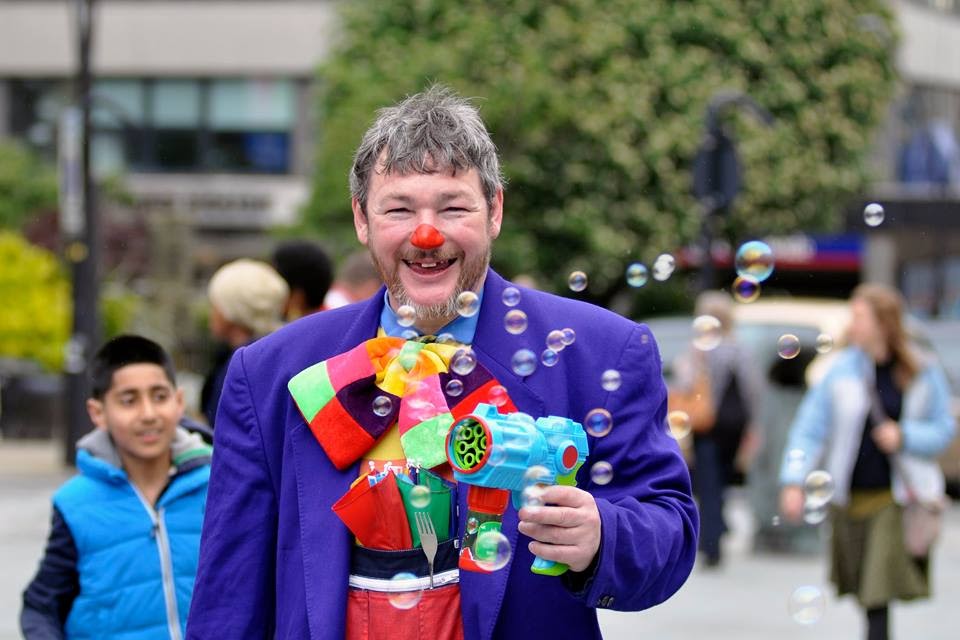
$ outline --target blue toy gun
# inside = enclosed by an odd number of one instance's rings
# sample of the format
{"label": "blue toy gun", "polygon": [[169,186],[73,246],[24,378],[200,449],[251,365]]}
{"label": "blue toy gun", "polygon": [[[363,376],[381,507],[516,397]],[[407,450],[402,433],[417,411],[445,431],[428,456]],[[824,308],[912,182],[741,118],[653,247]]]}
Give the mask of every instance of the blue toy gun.
{"label": "blue toy gun", "polygon": [[[511,494],[514,507],[519,510],[523,503],[523,491],[532,483],[527,471],[536,466],[534,483],[575,485],[577,472],[588,455],[587,438],[581,424],[567,418],[549,416],[535,420],[524,413],[500,414],[495,406],[479,403],[473,412],[462,417],[452,424],[446,440],[446,454],[457,482],[469,485],[467,497],[468,515],[459,558],[459,568],[472,571],[489,572],[486,556],[494,551],[476,543],[483,533],[501,530],[502,517]],[[535,573],[545,575],[560,575],[568,569],[567,565],[536,557],[531,569]]]}

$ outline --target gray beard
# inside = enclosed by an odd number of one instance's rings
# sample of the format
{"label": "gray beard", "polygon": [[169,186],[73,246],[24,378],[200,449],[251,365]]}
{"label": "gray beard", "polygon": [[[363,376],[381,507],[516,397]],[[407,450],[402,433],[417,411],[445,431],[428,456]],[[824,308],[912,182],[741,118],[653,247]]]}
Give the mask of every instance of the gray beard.
{"label": "gray beard", "polygon": [[377,258],[371,251],[371,256],[376,267],[389,292],[390,298],[397,306],[409,305],[414,309],[417,320],[436,321],[455,319],[458,315],[457,302],[458,296],[467,290],[477,292],[488,267],[490,259],[490,251],[489,247],[482,257],[471,264],[463,263],[460,276],[454,291],[450,298],[444,302],[432,305],[421,305],[416,303],[411,299],[396,272],[389,274]]}

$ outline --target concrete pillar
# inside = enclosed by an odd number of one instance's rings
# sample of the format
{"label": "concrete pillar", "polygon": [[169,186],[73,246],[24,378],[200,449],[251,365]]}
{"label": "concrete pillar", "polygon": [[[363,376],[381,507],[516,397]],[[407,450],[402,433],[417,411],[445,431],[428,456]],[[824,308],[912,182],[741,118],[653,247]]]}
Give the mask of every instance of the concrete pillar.
{"label": "concrete pillar", "polygon": [[898,283],[897,271],[898,259],[896,245],[894,238],[891,234],[873,232],[867,236],[864,247],[864,253],[861,268],[861,280],[867,282],[877,282],[896,287]]}

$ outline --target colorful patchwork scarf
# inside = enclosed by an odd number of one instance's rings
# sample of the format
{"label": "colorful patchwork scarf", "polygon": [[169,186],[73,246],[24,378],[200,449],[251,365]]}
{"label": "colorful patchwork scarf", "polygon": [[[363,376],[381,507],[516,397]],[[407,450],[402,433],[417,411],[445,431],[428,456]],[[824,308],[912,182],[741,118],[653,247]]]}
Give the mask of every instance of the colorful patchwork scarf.
{"label": "colorful patchwork scarf", "polygon": [[[398,424],[402,448],[407,460],[431,468],[446,461],[445,440],[448,430],[455,420],[473,411],[479,402],[489,402],[495,397],[503,412],[517,410],[494,377],[479,362],[468,372],[460,375],[450,369],[451,360],[473,355],[469,347],[439,343],[414,342],[394,337],[378,337],[367,341],[346,352],[305,369],[291,379],[288,388],[294,401],[316,438],[336,467],[342,471],[362,457],[394,423]],[[458,366],[460,372],[468,369]]]}

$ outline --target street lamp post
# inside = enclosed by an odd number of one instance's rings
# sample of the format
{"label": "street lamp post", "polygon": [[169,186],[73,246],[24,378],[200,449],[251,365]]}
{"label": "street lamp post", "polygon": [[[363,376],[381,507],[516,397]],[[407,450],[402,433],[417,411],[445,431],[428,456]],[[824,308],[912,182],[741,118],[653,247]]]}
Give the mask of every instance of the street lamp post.
{"label": "street lamp post", "polygon": [[73,188],[78,207],[75,216],[64,215],[63,219],[70,222],[62,227],[65,255],[71,266],[73,316],[71,337],[68,342],[64,368],[66,388],[65,400],[66,420],[65,445],[65,463],[73,464],[75,456],[75,443],[90,425],[85,408],[89,390],[86,374],[89,355],[99,340],[98,300],[99,226],[93,184],[91,177],[90,146],[91,118],[91,47],[93,31],[93,11],[96,0],[73,0],[78,58],[78,65],[74,86],[74,99],[79,131],[78,152],[76,159],[78,179]]}

